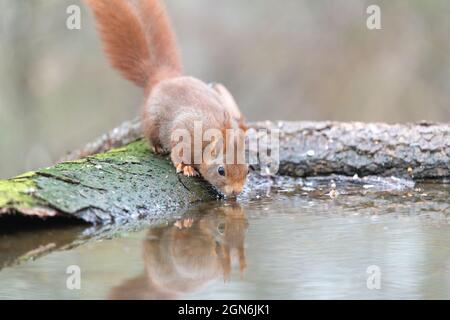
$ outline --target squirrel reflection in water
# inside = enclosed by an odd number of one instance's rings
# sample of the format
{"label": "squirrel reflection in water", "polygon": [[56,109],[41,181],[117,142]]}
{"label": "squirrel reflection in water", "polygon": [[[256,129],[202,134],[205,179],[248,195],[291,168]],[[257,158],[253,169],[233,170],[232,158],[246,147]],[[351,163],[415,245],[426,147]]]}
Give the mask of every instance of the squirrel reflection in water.
{"label": "squirrel reflection in water", "polygon": [[237,259],[241,275],[242,276],[246,267],[246,262],[244,245],[248,222],[244,212],[238,204],[235,204],[212,209],[199,207],[196,211],[207,212],[200,215],[194,215],[186,214],[183,219],[175,222],[168,226],[151,228],[143,242],[143,256],[145,268],[144,273],[137,277],[126,281],[119,286],[112,289],[109,298],[114,299],[176,299],[185,294],[197,291],[213,280],[222,278],[224,282],[229,279],[232,262]]}

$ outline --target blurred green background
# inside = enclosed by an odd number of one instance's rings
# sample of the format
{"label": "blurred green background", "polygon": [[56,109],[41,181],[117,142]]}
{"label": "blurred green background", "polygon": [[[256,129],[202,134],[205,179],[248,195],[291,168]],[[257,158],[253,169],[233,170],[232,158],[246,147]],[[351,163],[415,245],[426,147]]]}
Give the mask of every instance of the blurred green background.
{"label": "blurred green background", "polygon": [[[450,0],[388,0],[384,1],[342,0],[260,0],[194,1],[166,0],[166,4],[177,35],[186,73],[208,81],[222,82],[229,88],[249,120],[277,119],[298,120],[349,120],[402,122],[423,120],[450,121]],[[0,178],[6,178],[28,170],[49,165],[67,152],[77,148],[120,123],[137,115],[142,99],[142,93],[110,68],[103,55],[91,15],[84,4],[75,0],[0,0]],[[66,26],[66,8],[73,3],[82,7],[82,30],[68,30]],[[366,7],[377,3],[382,9],[382,30],[368,30],[366,26]]]}

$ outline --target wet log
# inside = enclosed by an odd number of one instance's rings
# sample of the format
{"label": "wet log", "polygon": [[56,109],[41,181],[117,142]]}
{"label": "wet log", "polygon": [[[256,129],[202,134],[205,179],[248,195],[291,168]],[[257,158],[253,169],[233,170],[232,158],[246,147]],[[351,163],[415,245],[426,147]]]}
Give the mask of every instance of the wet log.
{"label": "wet log", "polygon": [[[217,193],[200,178],[188,178],[177,175],[168,158],[156,155],[150,151],[146,142],[142,140],[139,120],[126,123],[82,149],[67,156],[64,161],[54,166],[32,172],[7,180],[0,180],[0,217],[15,214],[45,218],[55,216],[76,218],[91,223],[102,223],[135,221],[141,218],[170,216],[199,202],[218,198]],[[447,179],[450,175],[450,124],[424,123],[402,125],[324,122],[264,122],[250,124],[255,129],[280,129],[280,164],[278,175],[287,175],[299,177],[335,174],[351,176],[356,174],[360,177],[373,175],[405,177],[417,179]],[[252,189],[258,181],[250,179],[247,189]]]}

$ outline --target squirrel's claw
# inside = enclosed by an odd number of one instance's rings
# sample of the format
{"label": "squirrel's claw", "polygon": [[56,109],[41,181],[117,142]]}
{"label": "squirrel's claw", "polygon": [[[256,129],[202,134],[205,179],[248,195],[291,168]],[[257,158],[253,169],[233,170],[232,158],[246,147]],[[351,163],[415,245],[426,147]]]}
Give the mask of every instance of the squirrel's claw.
{"label": "squirrel's claw", "polygon": [[176,173],[184,173],[182,174],[189,177],[194,176],[198,176],[198,174],[196,170],[195,170],[193,166],[186,165],[182,163],[180,163],[176,165]]}
{"label": "squirrel's claw", "polygon": [[191,218],[186,218],[188,219],[178,220],[173,225],[179,229],[188,228],[192,227],[194,220]]}
{"label": "squirrel's claw", "polygon": [[198,174],[192,166],[184,166],[183,170],[183,174],[186,176],[190,177],[191,176],[197,176]]}

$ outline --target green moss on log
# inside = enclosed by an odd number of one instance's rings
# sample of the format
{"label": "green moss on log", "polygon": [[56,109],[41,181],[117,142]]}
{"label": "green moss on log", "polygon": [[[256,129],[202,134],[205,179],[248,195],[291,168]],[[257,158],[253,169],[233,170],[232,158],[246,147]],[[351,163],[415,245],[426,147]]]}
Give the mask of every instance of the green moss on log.
{"label": "green moss on log", "polygon": [[218,194],[205,182],[199,178],[188,178],[177,175],[168,158],[154,154],[148,149],[146,141],[138,140],[123,147],[75,161],[64,162],[59,164],[8,180],[0,180],[0,215],[15,213],[19,213],[43,217],[57,215],[73,217],[94,223],[107,223],[117,221],[134,220],[145,217],[160,217],[200,201],[215,199]]}
{"label": "green moss on log", "polygon": [[29,178],[30,176],[26,178],[19,178],[8,180],[0,180],[0,208],[5,208],[11,206],[19,205],[23,207],[31,207],[36,204],[36,200],[31,195],[36,188],[36,186],[33,180]]}

